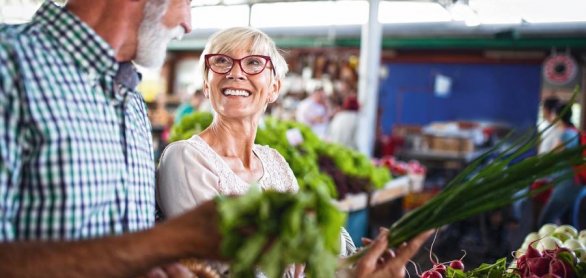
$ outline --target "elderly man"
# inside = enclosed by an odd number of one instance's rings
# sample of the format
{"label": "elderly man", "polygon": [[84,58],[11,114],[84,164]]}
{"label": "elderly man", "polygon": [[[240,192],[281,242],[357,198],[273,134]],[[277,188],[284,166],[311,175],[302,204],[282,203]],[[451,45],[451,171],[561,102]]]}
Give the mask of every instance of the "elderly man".
{"label": "elderly man", "polygon": [[[129,60],[148,67],[162,66],[168,41],[190,31],[189,0],[69,0],[64,9],[49,1],[43,4],[30,23],[16,26],[0,26],[0,277],[134,277],[145,274],[157,277],[189,277],[189,271],[173,261],[188,257],[220,259],[219,248],[218,216],[214,202],[206,202],[186,213],[155,226],[154,170],[150,129],[143,100],[135,90],[138,76]],[[358,277],[401,277],[405,263],[419,248],[425,238],[421,237],[400,248],[395,259],[383,264],[378,263],[387,246],[386,237],[383,233],[373,244],[373,248],[357,265],[354,275]]]}
{"label": "elderly man", "polygon": [[220,237],[216,229],[217,215],[214,203],[207,203],[184,215],[148,230],[155,223],[154,173],[150,129],[145,106],[140,94],[134,90],[139,78],[130,61],[149,67],[162,66],[168,41],[190,31],[190,0],[69,0],[66,6],[62,8],[49,1],[45,2],[28,24],[13,26],[0,25],[0,277],[131,277],[143,274],[157,266],[168,265],[150,272],[175,276],[188,273],[178,264],[166,265],[183,257],[218,257]]}

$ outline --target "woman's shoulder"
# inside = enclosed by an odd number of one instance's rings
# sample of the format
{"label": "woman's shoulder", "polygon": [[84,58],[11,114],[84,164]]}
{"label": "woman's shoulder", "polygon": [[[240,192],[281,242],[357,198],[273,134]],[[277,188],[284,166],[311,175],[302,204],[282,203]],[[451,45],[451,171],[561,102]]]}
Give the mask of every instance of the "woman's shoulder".
{"label": "woman's shoulder", "polygon": [[205,142],[198,135],[194,135],[194,136],[188,139],[173,142],[166,146],[161,155],[161,162],[164,162],[166,157],[172,156],[174,157],[182,154],[189,153],[189,155],[205,155]]}
{"label": "woman's shoulder", "polygon": [[261,145],[255,144],[255,152],[263,162],[271,162],[282,161],[286,162],[284,158],[277,150],[266,145]]}

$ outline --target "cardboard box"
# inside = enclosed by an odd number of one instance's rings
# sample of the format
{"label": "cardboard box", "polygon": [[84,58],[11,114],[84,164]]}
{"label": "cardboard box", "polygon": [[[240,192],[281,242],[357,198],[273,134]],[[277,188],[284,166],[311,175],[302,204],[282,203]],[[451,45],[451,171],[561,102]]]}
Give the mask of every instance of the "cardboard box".
{"label": "cardboard box", "polygon": [[435,151],[441,152],[458,153],[466,153],[474,151],[474,144],[471,139],[465,138],[453,137],[435,136],[431,135],[427,137],[429,149]]}

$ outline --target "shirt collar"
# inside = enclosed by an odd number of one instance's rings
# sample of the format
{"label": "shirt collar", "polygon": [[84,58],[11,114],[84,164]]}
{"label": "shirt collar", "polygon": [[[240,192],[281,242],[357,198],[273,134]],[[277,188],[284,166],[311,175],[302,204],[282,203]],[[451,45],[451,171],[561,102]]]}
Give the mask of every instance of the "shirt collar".
{"label": "shirt collar", "polygon": [[61,47],[65,51],[69,53],[74,61],[85,71],[89,72],[94,71],[99,75],[107,75],[114,76],[118,69],[118,63],[115,58],[115,53],[111,46],[103,39],[91,28],[72,13],[63,8],[58,6],[51,1],[45,1],[33,18],[32,22],[40,24],[48,33]]}

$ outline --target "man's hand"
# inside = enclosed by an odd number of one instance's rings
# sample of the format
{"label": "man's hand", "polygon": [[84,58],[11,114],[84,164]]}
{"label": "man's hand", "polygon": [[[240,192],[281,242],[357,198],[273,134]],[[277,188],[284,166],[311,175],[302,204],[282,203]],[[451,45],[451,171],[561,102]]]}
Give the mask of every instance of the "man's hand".
{"label": "man's hand", "polygon": [[419,235],[410,241],[402,245],[394,252],[389,252],[387,239],[389,231],[386,229],[381,229],[381,231],[377,237],[372,243],[366,254],[360,259],[356,265],[355,274],[357,278],[369,277],[370,278],[377,278],[381,277],[390,278],[401,278],[405,276],[405,267],[407,263],[417,252],[426,240],[433,232],[432,230]]}
{"label": "man's hand", "polygon": [[178,239],[172,244],[176,246],[168,248],[184,249],[184,253],[177,259],[188,257],[192,257],[204,259],[221,260],[220,247],[222,237],[219,231],[219,216],[216,204],[214,200],[210,200],[202,203],[193,209],[177,217],[172,218],[160,224],[162,232],[158,237],[165,238],[173,238]]}
{"label": "man's hand", "polygon": [[196,276],[184,266],[179,263],[174,263],[163,267],[160,267],[153,269],[143,277],[145,278],[193,278]]}

